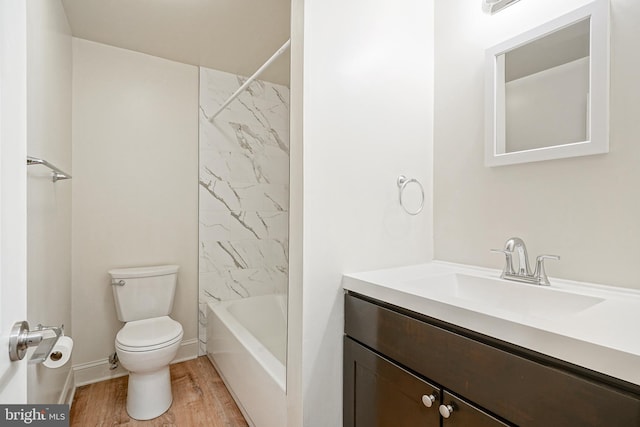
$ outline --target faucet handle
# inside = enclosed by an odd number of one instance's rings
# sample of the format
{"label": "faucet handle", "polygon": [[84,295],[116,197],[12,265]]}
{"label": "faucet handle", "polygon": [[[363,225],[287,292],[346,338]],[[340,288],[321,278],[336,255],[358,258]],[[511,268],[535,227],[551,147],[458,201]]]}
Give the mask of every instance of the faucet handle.
{"label": "faucet handle", "polygon": [[534,274],[534,277],[539,285],[549,286],[550,284],[544,266],[544,259],[560,260],[560,256],[554,255],[548,255],[544,254],[546,255],[541,255],[536,258],[536,266]]}
{"label": "faucet handle", "polygon": [[508,250],[504,249],[491,249],[490,252],[495,253],[500,253],[505,255],[505,265],[502,273],[501,278],[505,278],[503,277],[508,274],[512,275],[515,274],[514,267],[513,269],[512,257],[513,251]]}
{"label": "faucet handle", "polygon": [[555,260],[557,261],[561,259],[561,257],[557,255],[553,255],[543,254],[544,255],[539,255],[536,259],[537,262],[546,259],[550,259]]}
{"label": "faucet handle", "polygon": [[504,254],[507,256],[511,256],[513,253],[513,251],[506,250],[502,249],[490,249],[490,252],[493,253],[499,253]]}

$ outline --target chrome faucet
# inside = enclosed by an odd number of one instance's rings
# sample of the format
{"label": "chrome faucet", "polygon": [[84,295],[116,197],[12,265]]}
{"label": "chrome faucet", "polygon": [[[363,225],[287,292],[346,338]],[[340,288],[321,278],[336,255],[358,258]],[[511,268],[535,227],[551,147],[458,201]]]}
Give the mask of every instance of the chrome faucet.
{"label": "chrome faucet", "polygon": [[[560,260],[560,257],[555,255],[541,255],[536,258],[536,267],[534,272],[532,273],[530,268],[526,246],[523,240],[517,237],[512,237],[506,241],[504,250],[494,249],[490,251],[496,253],[501,253],[505,255],[505,265],[500,277],[503,279],[545,286],[550,285],[544,266],[544,259]],[[514,252],[518,258],[518,270],[514,269],[513,262],[513,256]]]}

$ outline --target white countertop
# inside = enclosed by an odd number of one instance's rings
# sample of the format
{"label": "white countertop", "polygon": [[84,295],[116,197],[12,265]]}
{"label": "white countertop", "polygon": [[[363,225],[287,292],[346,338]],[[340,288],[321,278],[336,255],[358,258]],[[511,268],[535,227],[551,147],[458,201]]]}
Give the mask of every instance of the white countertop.
{"label": "white countertop", "polygon": [[[549,308],[549,316],[516,312],[512,307],[502,309],[496,304],[485,304],[468,299],[459,299],[438,290],[438,278],[452,273],[499,280],[500,271],[457,264],[435,261],[431,263],[343,275],[343,285],[345,289],[426,315],[581,366],[636,384],[640,386],[640,291],[550,278],[551,287],[541,287],[534,292],[549,292],[550,299],[555,295],[571,298],[570,294],[586,295],[601,298],[602,301],[567,315],[563,315],[561,307]],[[536,286],[509,281],[508,285],[524,290],[524,296],[530,289],[516,287]]]}

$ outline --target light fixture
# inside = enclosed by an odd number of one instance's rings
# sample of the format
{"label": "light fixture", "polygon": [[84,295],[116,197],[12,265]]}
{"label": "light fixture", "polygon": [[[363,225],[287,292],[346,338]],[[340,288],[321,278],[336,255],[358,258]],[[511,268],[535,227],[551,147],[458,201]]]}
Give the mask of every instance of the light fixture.
{"label": "light fixture", "polygon": [[485,13],[493,14],[514,3],[520,0],[482,0],[482,8]]}

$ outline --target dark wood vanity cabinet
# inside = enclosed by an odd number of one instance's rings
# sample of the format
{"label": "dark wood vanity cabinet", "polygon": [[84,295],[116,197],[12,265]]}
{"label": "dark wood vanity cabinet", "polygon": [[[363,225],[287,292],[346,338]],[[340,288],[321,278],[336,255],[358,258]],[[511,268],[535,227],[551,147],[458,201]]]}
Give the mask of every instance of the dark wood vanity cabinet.
{"label": "dark wood vanity cabinet", "polygon": [[454,426],[477,427],[522,426],[557,427],[600,426],[607,427],[640,427],[640,387],[627,383],[524,349],[397,307],[349,292],[345,298],[344,381],[344,427]]}

